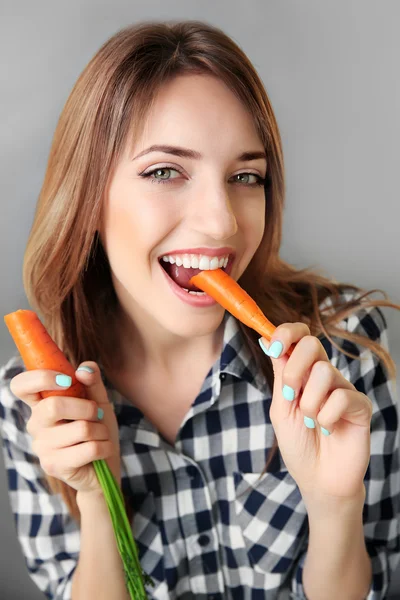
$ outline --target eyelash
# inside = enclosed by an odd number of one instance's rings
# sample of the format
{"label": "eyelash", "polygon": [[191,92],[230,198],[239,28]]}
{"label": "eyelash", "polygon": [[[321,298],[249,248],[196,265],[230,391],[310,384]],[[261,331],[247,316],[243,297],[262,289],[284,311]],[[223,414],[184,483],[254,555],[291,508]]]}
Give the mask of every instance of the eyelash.
{"label": "eyelash", "polygon": [[[164,170],[175,171],[179,172],[181,175],[183,174],[179,169],[170,167],[158,167],[146,173],[139,174],[141,177],[150,179],[151,183],[162,183],[160,184],[170,183],[174,179],[169,179],[163,180],[161,179],[151,178],[151,175],[160,170]],[[249,173],[243,172],[245,173],[240,173],[236,175],[254,175],[257,179],[257,183],[248,184],[237,181],[234,183],[240,185],[244,185],[247,187],[258,187],[258,186],[262,187],[267,183],[267,179],[260,176],[254,173]]]}

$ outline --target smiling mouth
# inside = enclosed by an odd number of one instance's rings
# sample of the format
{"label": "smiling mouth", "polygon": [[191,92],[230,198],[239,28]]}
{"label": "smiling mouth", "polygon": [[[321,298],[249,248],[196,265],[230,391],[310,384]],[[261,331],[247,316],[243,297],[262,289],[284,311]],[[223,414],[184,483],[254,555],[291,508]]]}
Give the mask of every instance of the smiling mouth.
{"label": "smiling mouth", "polygon": [[190,293],[195,293],[198,295],[204,295],[204,292],[190,282],[190,279],[195,275],[204,270],[210,270],[221,269],[228,273],[230,273],[234,257],[231,253],[220,257],[214,257],[202,255],[188,254],[182,255],[166,255],[159,258],[160,265],[166,272],[171,279],[181,288]]}

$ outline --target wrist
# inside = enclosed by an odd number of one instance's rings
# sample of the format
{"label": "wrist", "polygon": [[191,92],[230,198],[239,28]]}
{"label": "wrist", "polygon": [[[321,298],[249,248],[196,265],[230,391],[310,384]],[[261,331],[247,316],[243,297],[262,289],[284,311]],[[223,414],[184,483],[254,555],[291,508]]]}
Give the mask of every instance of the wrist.
{"label": "wrist", "polygon": [[102,489],[98,489],[100,490],[82,491],[78,490],[76,496],[76,500],[79,510],[82,511],[88,504],[90,507],[97,506],[103,506],[107,507],[106,498],[105,500],[104,494]]}
{"label": "wrist", "polygon": [[346,517],[352,518],[356,515],[362,515],[366,494],[365,486],[363,484],[362,487],[354,496],[348,497],[334,497],[327,495],[317,493],[302,495],[303,500],[306,507],[309,520],[314,517],[318,519],[341,520],[346,519]]}

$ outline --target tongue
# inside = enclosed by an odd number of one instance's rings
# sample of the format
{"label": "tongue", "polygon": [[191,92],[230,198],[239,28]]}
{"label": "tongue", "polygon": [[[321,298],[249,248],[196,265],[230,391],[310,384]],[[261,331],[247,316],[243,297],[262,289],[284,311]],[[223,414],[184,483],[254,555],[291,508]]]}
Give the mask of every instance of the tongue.
{"label": "tongue", "polygon": [[163,262],[162,266],[167,272],[168,274],[180,287],[185,288],[191,291],[201,291],[199,288],[189,282],[190,278],[199,273],[201,269],[190,268],[186,268],[182,266],[178,266],[175,264],[167,263]]}

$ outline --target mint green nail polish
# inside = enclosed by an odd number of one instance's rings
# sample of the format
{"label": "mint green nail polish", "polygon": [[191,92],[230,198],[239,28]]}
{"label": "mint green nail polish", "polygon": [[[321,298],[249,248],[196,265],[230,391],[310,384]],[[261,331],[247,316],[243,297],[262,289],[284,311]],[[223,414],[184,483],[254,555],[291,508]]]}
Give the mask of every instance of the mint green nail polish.
{"label": "mint green nail polish", "polygon": [[102,420],[101,419],[103,418],[104,414],[104,413],[103,409],[99,408],[98,409],[98,419]]}
{"label": "mint green nail polish", "polygon": [[289,386],[288,385],[284,385],[282,392],[285,399],[289,401],[293,401],[295,396],[295,390]]}
{"label": "mint green nail polish", "polygon": [[260,346],[264,353],[268,355],[268,351],[263,342],[262,343],[262,339],[261,336],[258,340]]}
{"label": "mint green nail polish", "polygon": [[315,423],[313,419],[306,416],[304,418],[304,424],[309,428],[315,428]]}
{"label": "mint green nail polish", "polygon": [[324,434],[322,435],[328,436],[330,435],[330,431],[321,426],[321,432]]}
{"label": "mint green nail polish", "polygon": [[63,374],[58,374],[55,379],[57,385],[63,387],[68,387],[70,386],[72,382],[72,378],[70,376]]}
{"label": "mint green nail polish", "polygon": [[280,355],[283,349],[283,345],[282,343],[278,341],[274,341],[268,349],[267,352],[268,355],[274,358],[278,358]]}
{"label": "mint green nail polish", "polygon": [[94,374],[94,369],[91,368],[91,367],[83,365],[78,368],[77,371],[84,371],[92,374],[93,372]]}

